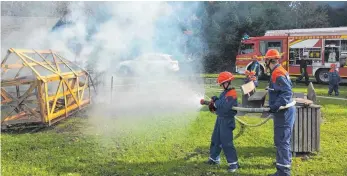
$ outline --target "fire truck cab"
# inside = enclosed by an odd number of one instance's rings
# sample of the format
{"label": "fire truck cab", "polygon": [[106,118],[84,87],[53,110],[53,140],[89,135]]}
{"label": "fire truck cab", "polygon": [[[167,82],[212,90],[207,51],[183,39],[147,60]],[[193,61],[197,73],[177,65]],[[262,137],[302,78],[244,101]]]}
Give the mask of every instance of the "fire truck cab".
{"label": "fire truck cab", "polygon": [[300,74],[300,60],[306,56],[307,62],[308,63],[307,70],[308,74],[316,79],[320,83],[328,83],[328,72],[332,63],[336,63],[340,76],[343,78],[347,78],[347,65],[346,61],[347,57],[347,27],[338,27],[336,28],[323,28],[301,29],[279,30],[274,30],[266,31],[265,36],[255,37],[250,37],[242,40],[236,60],[236,72],[243,74],[248,68],[252,61],[252,56],[256,55],[261,65],[259,76],[263,77],[269,74],[265,67],[263,57],[268,49],[276,49],[281,53],[282,57],[280,60],[281,65],[292,75],[299,76]]}

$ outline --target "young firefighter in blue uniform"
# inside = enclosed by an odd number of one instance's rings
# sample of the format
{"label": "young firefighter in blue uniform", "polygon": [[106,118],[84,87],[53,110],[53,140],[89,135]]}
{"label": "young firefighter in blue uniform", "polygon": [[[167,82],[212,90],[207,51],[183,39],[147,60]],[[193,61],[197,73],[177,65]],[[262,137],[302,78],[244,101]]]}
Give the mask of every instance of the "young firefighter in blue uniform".
{"label": "young firefighter in blue uniform", "polygon": [[286,109],[279,110],[280,106],[285,106],[290,103],[292,103],[292,98],[293,94],[292,89],[292,84],[287,71],[280,65],[278,61],[281,57],[278,51],[274,49],[271,49],[266,52],[265,59],[266,66],[271,72],[271,76],[269,86],[269,101],[270,111],[274,116],[274,138],[276,149],[276,164],[277,172],[272,176],[289,176],[290,174],[291,161],[292,157],[290,149],[290,143],[292,131],[295,119],[295,114],[296,110],[294,106],[292,106]]}
{"label": "young firefighter in blue uniform", "polygon": [[336,64],[331,64],[331,68],[328,74],[329,82],[329,89],[328,94],[331,95],[332,95],[333,90],[335,92],[335,96],[338,96],[339,94],[339,92],[338,87],[341,80],[341,79],[337,71],[336,70]]}
{"label": "young firefighter in blue uniform", "polygon": [[254,71],[252,72],[255,72],[255,76],[258,77],[259,75],[260,64],[259,63],[256,55],[253,55],[252,60],[252,62],[248,68],[248,71],[250,72]]}
{"label": "young firefighter in blue uniform", "polygon": [[213,133],[211,138],[210,151],[210,156],[207,162],[209,164],[220,164],[220,155],[222,148],[228,163],[228,172],[235,172],[239,167],[237,155],[236,150],[233,143],[233,131],[235,128],[235,119],[234,117],[238,112],[232,109],[233,106],[237,106],[237,94],[235,88],[229,88],[231,85],[231,81],[234,80],[234,76],[229,72],[221,72],[219,75],[217,80],[218,84],[224,88],[224,91],[220,94],[219,98],[215,96],[212,97],[209,107],[212,112],[216,111],[217,117]]}

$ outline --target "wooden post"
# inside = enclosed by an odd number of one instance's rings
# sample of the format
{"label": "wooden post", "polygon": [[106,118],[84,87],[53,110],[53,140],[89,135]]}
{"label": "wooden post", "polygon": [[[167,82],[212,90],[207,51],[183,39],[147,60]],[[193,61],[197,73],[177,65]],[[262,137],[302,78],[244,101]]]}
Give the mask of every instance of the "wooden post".
{"label": "wooden post", "polygon": [[111,98],[110,96],[111,99],[110,100],[112,104],[113,96],[113,75],[111,78]]}
{"label": "wooden post", "polygon": [[40,79],[40,81],[38,81],[37,88],[37,94],[38,102],[40,106],[40,110],[41,118],[42,122],[45,123],[47,119],[47,114],[44,112],[46,111],[45,106],[45,99],[43,94],[44,92],[43,87],[43,83]]}
{"label": "wooden post", "polygon": [[[19,101],[20,97],[20,90],[18,85],[17,84],[16,89],[17,98]],[[18,112],[17,113],[21,111],[23,111],[21,104],[19,104],[18,107]]]}

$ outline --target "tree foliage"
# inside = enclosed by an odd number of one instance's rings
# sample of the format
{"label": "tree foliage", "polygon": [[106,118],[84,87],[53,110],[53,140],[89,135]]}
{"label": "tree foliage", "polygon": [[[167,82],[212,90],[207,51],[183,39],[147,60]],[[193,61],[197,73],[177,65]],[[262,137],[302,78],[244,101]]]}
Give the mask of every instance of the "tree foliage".
{"label": "tree foliage", "polygon": [[295,28],[315,28],[347,25],[347,3],[342,7],[335,9],[327,5],[314,2],[298,2],[282,1],[250,2],[224,1],[222,2],[204,2],[204,14],[200,16],[203,25],[201,29],[205,40],[208,46],[208,54],[204,59],[205,71],[210,72],[217,72],[225,70],[232,71],[242,35],[246,33],[251,36],[260,36],[264,34],[266,30],[294,29]]}

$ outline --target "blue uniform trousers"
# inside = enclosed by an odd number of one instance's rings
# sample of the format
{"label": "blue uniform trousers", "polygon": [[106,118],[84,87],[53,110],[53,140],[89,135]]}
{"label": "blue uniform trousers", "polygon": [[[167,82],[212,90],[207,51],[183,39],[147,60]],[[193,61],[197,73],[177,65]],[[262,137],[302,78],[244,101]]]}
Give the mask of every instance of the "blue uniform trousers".
{"label": "blue uniform trousers", "polygon": [[339,91],[338,88],[339,90],[338,86],[340,85],[336,84],[329,84],[329,89],[328,94],[331,95],[334,90],[336,96],[339,95]]}
{"label": "blue uniform trousers", "polygon": [[276,155],[276,162],[277,174],[282,176],[289,176],[290,174],[290,168],[291,164],[292,156],[290,149],[291,134],[295,120],[295,116],[296,112],[295,106],[290,107],[290,108],[276,112],[274,115],[274,135],[276,150],[277,148]]}
{"label": "blue uniform trousers", "polygon": [[238,161],[236,150],[233,143],[233,131],[235,128],[235,119],[233,118],[229,118],[217,117],[213,133],[211,138],[210,153],[210,159],[216,162],[220,162],[220,155],[222,148],[226,158],[229,166],[234,164],[237,165],[237,161]]}

